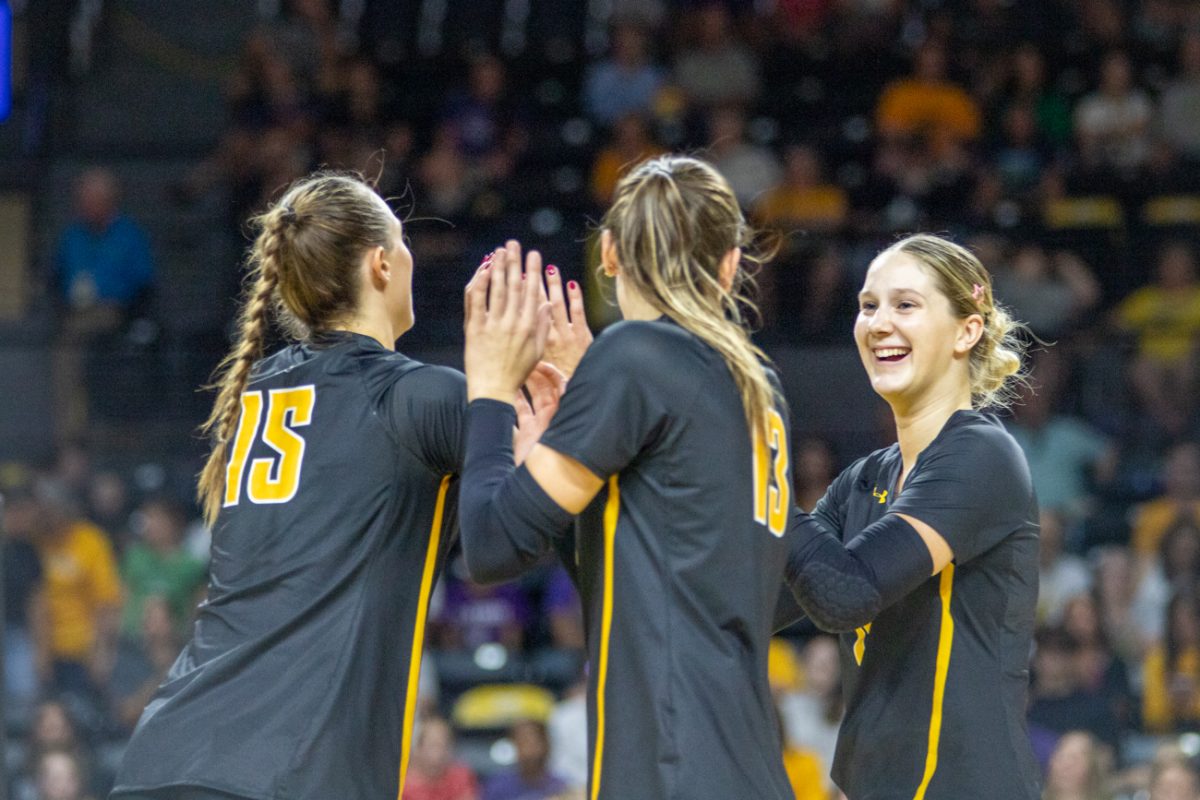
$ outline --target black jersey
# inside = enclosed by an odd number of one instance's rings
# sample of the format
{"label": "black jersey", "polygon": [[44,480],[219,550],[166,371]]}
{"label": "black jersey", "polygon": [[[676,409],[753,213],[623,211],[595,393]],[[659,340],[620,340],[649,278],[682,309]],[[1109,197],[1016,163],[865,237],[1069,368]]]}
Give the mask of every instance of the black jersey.
{"label": "black jersey", "polygon": [[790,507],[786,407],[770,412],[770,443],[753,448],[739,395],[724,360],[697,337],[666,319],[615,324],[592,344],[571,380],[558,411],[541,443],[582,463],[606,482],[606,488],[578,520],[577,557],[588,632],[590,800],[791,798],[767,675],[767,654],[774,606],[786,562],[785,529]]}
{"label": "black jersey", "polygon": [[836,479],[812,515],[846,542],[888,512],[903,513],[927,523],[946,539],[954,554],[954,562],[855,632],[840,636],[846,706],[832,772],[835,781],[852,800],[1034,800],[1041,795],[1025,722],[1029,656],[1035,621],[1038,572],[1037,505],[1026,461],[1018,445],[994,417],[973,411],[958,411],[919,456],[898,497],[894,488],[903,466],[898,444],[878,451],[852,465]]}
{"label": "black jersey", "polygon": [[215,789],[250,798],[396,798],[408,749],[428,599],[455,520],[456,489],[450,476],[460,470],[466,385],[460,372],[418,363],[357,334],[339,333],[323,336],[313,345],[292,345],[259,363],[242,398],[242,413],[230,455],[225,501],[214,528],[208,598],[200,607],[192,638],[142,716],[124,756],[115,794],[184,785]]}

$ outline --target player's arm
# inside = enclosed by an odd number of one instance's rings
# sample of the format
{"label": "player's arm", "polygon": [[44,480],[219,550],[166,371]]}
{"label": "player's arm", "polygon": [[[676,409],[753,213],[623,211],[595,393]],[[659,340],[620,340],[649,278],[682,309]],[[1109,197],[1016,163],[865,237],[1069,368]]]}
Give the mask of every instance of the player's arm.
{"label": "player's arm", "polygon": [[510,433],[516,418],[512,405],[489,399],[472,400],[467,410],[467,448],[460,499],[460,522],[465,562],[473,581],[492,582],[514,578],[542,558],[566,532],[575,516],[581,512],[601,488],[603,481],[580,463],[542,444],[535,445],[522,466],[514,468]]}
{"label": "player's arm", "polygon": [[844,544],[811,516],[797,510],[788,531],[793,537],[787,572],[788,583],[798,602],[820,628],[840,632],[860,627],[954,561],[965,562],[984,552],[1022,524],[1029,494],[1027,469],[1022,469],[1015,446],[1000,440],[1001,434],[964,430],[951,433],[928,457],[904,488],[889,513]]}

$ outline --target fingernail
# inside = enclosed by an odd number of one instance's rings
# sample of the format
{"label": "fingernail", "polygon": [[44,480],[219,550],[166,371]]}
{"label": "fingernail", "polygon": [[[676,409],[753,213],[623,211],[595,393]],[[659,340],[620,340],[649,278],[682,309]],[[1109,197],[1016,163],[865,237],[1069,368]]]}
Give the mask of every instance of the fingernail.
{"label": "fingernail", "polygon": [[525,280],[526,278],[526,277],[523,273],[521,276],[521,280]]}
{"label": "fingernail", "polygon": [[555,275],[557,267],[553,265],[549,265],[546,271],[548,275]]}
{"label": "fingernail", "polygon": [[491,264],[489,263],[484,263],[481,268],[482,270],[486,270],[490,269]]}
{"label": "fingernail", "polygon": [[572,290],[574,290],[578,289],[578,283],[572,280],[568,284],[568,288]]}

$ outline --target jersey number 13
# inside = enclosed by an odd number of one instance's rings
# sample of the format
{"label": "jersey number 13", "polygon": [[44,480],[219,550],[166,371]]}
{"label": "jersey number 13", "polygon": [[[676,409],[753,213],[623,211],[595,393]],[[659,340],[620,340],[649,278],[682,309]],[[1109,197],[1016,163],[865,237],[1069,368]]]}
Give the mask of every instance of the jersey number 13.
{"label": "jersey number 13", "polygon": [[[310,425],[315,404],[315,386],[306,386],[269,390],[264,404],[264,393],[260,390],[244,392],[241,398],[241,415],[226,474],[224,507],[237,505],[240,500],[244,481],[247,500],[257,504],[286,503],[294,497],[299,485],[306,441],[293,429]],[[250,463],[248,481],[245,476],[249,452],[261,433],[262,441],[276,453],[273,457],[255,459]],[[266,405],[265,424],[263,420]]]}
{"label": "jersey number 13", "polygon": [[774,536],[782,536],[786,530],[790,507],[790,489],[788,445],[786,431],[782,417],[776,410],[772,409],[767,412],[767,440],[755,436],[754,449],[754,507],[755,521],[766,525]]}

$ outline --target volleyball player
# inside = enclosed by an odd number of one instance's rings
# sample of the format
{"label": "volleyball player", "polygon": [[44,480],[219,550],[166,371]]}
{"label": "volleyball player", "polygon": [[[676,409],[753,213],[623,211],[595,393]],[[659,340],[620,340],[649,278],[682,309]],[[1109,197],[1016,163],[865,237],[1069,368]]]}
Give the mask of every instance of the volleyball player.
{"label": "volleyball player", "polygon": [[[429,594],[449,544],[462,451],[465,385],[461,372],[420,363],[393,351],[396,340],[412,326],[411,257],[398,219],[368,185],[348,175],[318,174],[298,181],[261,217],[250,261],[252,285],[240,315],[238,342],[223,363],[219,392],[206,426],[214,444],[199,483],[199,497],[214,534],[208,599],[200,607],[194,635],[143,714],[125,753],[113,796],[121,798],[394,798],[404,782]],[[273,307],[295,342],[260,361]]]}
{"label": "volleyball player", "polygon": [[549,428],[521,467],[514,470],[508,435],[513,420],[512,393],[539,358],[539,258],[530,253],[523,280],[516,243],[479,273],[467,290],[466,369],[470,402],[460,515],[466,564],[477,581],[511,578],[549,549],[578,516],[577,561],[587,623],[589,656],[590,798],[791,799],[767,676],[767,651],[787,549],[783,538],[790,509],[787,412],[774,380],[740,322],[737,294],[746,225],[728,184],[710,166],[689,157],[664,157],[642,163],[621,181],[603,222],[601,248],[603,268],[614,277],[623,319],[597,338],[578,365]]}
{"label": "volleyball player", "polygon": [[854,336],[872,388],[891,405],[899,442],[859,460],[838,476],[811,515],[795,512],[788,577],[799,604],[821,628],[840,633],[846,708],[831,774],[839,787],[854,800],[1032,800],[1041,795],[1024,719],[1038,576],[1037,505],[1024,454],[995,417],[981,410],[1002,403],[1020,366],[1021,345],[1014,337],[1015,322],[993,300],[990,276],[970,251],[936,236],[916,235],[896,243],[874,259],[862,287]]}

